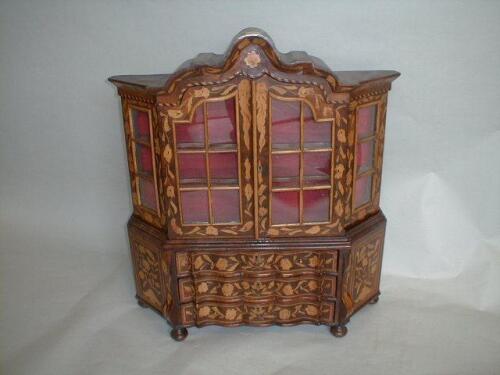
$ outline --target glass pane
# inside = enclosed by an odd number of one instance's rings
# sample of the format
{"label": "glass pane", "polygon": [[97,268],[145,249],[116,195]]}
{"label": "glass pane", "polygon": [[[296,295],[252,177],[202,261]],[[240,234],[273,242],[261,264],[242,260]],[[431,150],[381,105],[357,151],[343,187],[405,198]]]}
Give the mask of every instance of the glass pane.
{"label": "glass pane", "polygon": [[214,146],[228,144],[236,145],[236,123],[235,100],[233,98],[227,100],[207,103],[207,112],[209,140],[209,144]]}
{"label": "glass pane", "polygon": [[272,107],[271,111],[272,115],[272,127],[271,131],[272,137],[272,149],[299,149],[300,145],[300,101],[284,101],[272,99]]}
{"label": "glass pane", "polygon": [[330,190],[324,189],[320,190],[303,190],[303,197],[304,222],[308,223],[313,222],[329,222],[330,202]]}
{"label": "glass pane", "polygon": [[354,204],[355,208],[359,207],[366,203],[367,203],[371,200],[372,180],[372,175],[367,175],[357,179],[355,183]]}
{"label": "glass pane", "polygon": [[154,184],[151,180],[139,177],[139,187],[140,201],[142,206],[157,211],[156,194]]}
{"label": "glass pane", "polygon": [[181,209],[182,213],[183,223],[187,224],[196,223],[208,223],[209,219],[208,196],[208,192],[205,190],[199,190],[195,191],[181,191]]}
{"label": "glass pane", "polygon": [[207,185],[206,162],[204,153],[179,153],[178,156],[178,164],[179,170],[178,172],[181,184],[198,184]]}
{"label": "glass pane", "polygon": [[212,190],[212,199],[214,219],[215,223],[221,223],[240,222],[240,194],[239,190]]}
{"label": "glass pane", "polygon": [[227,153],[226,152],[222,153],[210,153],[209,156],[210,174],[211,184],[217,185],[222,184],[229,184],[233,185],[238,183],[238,169],[237,152],[231,152]]}
{"label": "glass pane", "polygon": [[176,136],[176,144],[179,149],[186,148],[204,148],[205,137],[204,130],[204,122],[203,105],[197,106],[197,108],[193,116],[192,122],[188,124],[176,124],[175,128]]}
{"label": "glass pane", "polygon": [[304,104],[304,147],[309,149],[314,148],[331,148],[332,128],[332,122],[315,122],[313,116],[312,112],[308,104]]}
{"label": "glass pane", "polygon": [[315,185],[330,185],[331,167],[331,152],[304,152],[304,185],[308,186]]}
{"label": "glass pane", "polygon": [[286,224],[299,223],[299,191],[288,191],[286,192],[272,192],[272,205],[271,209],[272,217],[272,224]]}
{"label": "glass pane", "polygon": [[133,138],[141,140],[145,142],[150,142],[149,115],[147,111],[140,110],[132,108],[131,111],[133,135],[132,134]]}
{"label": "glass pane", "polygon": [[299,167],[300,159],[300,153],[296,153],[292,154],[276,154],[272,155],[272,188],[285,187],[299,187],[299,177],[300,171]]}
{"label": "glass pane", "polygon": [[357,148],[356,160],[357,166],[357,173],[362,173],[367,170],[371,169],[373,167],[374,149],[374,142],[372,141],[366,142],[358,143]]}
{"label": "glass pane", "polygon": [[138,172],[148,173],[152,173],[153,169],[153,165],[152,152],[150,147],[142,145],[137,143],[135,146],[135,153],[137,168]]}
{"label": "glass pane", "polygon": [[375,130],[377,110],[377,105],[369,105],[371,106],[362,107],[357,110],[357,134],[358,138],[363,138],[374,134]]}

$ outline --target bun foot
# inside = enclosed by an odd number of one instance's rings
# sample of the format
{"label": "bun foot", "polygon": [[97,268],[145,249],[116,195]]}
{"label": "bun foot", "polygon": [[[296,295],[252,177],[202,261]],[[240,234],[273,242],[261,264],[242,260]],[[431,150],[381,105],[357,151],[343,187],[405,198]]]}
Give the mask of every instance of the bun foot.
{"label": "bun foot", "polygon": [[170,334],[172,338],[176,341],[182,341],[188,336],[188,332],[186,328],[175,328],[171,330]]}
{"label": "bun foot", "polygon": [[330,330],[331,334],[336,337],[342,337],[346,335],[348,330],[347,331],[347,327],[344,325],[335,325],[330,328]]}
{"label": "bun foot", "polygon": [[376,296],[376,297],[372,299],[369,303],[372,304],[376,304],[379,300],[379,296]]}
{"label": "bun foot", "polygon": [[138,298],[137,302],[139,306],[143,308],[147,308],[149,307],[146,303],[139,299]]}

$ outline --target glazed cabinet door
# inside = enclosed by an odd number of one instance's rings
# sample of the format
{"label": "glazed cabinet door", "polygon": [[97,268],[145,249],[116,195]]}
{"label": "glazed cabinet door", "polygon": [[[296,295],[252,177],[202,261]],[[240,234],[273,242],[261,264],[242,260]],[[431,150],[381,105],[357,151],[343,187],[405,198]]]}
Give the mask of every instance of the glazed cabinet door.
{"label": "glazed cabinet door", "polygon": [[251,148],[251,84],[247,79],[234,83],[188,89],[183,96],[180,107],[168,109],[167,116],[164,116],[166,176],[166,207],[168,215],[169,235],[173,237],[217,237],[252,236],[254,227],[253,182]]}
{"label": "glazed cabinet door", "polygon": [[[313,85],[280,83],[271,79],[263,79],[256,82],[254,87],[255,105],[255,118],[258,142],[257,149],[259,235],[263,237],[280,236],[334,235],[341,231],[341,218],[345,201],[338,191],[340,182],[343,186],[344,164],[337,159],[340,168],[336,168],[336,152],[339,145],[337,137],[337,119],[335,106],[326,101],[320,88]],[[345,130],[339,134],[341,139],[345,144]]]}

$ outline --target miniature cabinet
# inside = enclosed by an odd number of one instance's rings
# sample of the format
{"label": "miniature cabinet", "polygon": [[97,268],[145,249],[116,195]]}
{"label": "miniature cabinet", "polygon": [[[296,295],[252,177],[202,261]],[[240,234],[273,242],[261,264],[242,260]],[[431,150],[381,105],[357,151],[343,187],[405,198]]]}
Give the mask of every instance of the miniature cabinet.
{"label": "miniature cabinet", "polygon": [[347,333],[346,324],[354,313],[367,304],[378,301],[383,244],[386,219],[379,207],[387,96],[392,81],[400,75],[394,71],[331,71],[322,61],[303,52],[278,53],[267,33],[256,29],[246,29],[236,36],[225,55],[201,54],[185,63],[173,74],[110,77],[121,96],[134,211],[128,226],[138,301],[141,306],[152,308],[169,322],[173,339],[181,340],[187,337],[187,327],[214,324],[226,326],[312,323],[330,326],[333,335],[342,336]]}

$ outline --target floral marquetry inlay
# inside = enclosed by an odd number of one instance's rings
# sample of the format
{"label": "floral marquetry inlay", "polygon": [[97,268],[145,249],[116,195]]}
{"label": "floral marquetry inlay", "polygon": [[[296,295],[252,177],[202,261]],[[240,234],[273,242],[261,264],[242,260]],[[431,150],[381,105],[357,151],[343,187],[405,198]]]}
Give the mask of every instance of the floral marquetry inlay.
{"label": "floral marquetry inlay", "polygon": [[257,52],[255,51],[251,51],[249,52],[248,52],[244,60],[245,64],[249,67],[252,68],[256,68],[261,62],[261,58]]}
{"label": "floral marquetry inlay", "polygon": [[[254,189],[251,151],[252,149],[251,124],[251,86],[249,80],[243,80],[236,84],[218,85],[187,90],[179,107],[167,109],[162,108],[163,122],[163,128],[162,135],[165,146],[163,155],[164,159],[165,190],[167,194],[165,202],[169,227],[173,237],[221,237],[250,236],[254,227]],[[236,103],[236,119],[238,139],[237,144],[239,153],[238,162],[239,185],[234,186],[238,190],[241,203],[241,224],[197,224],[183,225],[181,218],[179,172],[173,152],[173,148],[175,144],[174,135],[174,127],[178,124],[189,124],[193,119],[194,110],[208,100],[219,100],[235,97]],[[214,159],[216,155],[226,155],[224,154],[211,154]],[[211,190],[210,195],[215,197],[215,193]],[[214,197],[207,202],[214,202]],[[225,165],[220,163],[214,165]]]}
{"label": "floral marquetry inlay", "polygon": [[269,252],[259,251],[261,252],[243,252],[231,254],[213,252],[207,253],[199,253],[191,256],[192,270],[193,274],[228,273],[237,273],[241,272],[263,274],[270,272],[279,272],[285,274],[326,271],[333,272],[337,272],[337,265],[338,251],[291,251]]}
{"label": "floral marquetry inlay", "polygon": [[291,299],[298,297],[309,296],[317,297],[321,296],[332,298],[336,298],[336,276],[330,276],[318,277],[316,276],[305,276],[298,278],[268,278],[228,279],[222,280],[215,278],[208,278],[198,279],[193,283],[189,278],[182,282],[180,288],[180,293],[182,302],[189,302],[195,299],[199,302],[210,300],[217,300],[229,302],[233,301],[254,299],[259,300],[272,298]]}
{"label": "floral marquetry inlay", "polygon": [[162,299],[162,283],[160,279],[160,263],[158,255],[153,251],[140,244],[135,244],[135,250],[136,278],[141,298],[152,304],[154,306],[159,310],[161,310],[163,304]]}
{"label": "floral marquetry inlay", "polygon": [[354,244],[345,272],[342,290],[342,299],[347,308],[348,314],[352,314],[355,310],[375,296],[378,291],[380,278],[384,233],[383,229],[366,239]]}
{"label": "floral marquetry inlay", "polygon": [[199,304],[196,310],[196,322],[200,325],[214,324],[235,325],[248,324],[252,325],[283,324],[294,324],[307,321],[314,323],[333,323],[335,308],[334,303],[306,303],[284,304],[267,304],[263,305],[246,303],[234,305],[219,305],[207,302]]}
{"label": "floral marquetry inlay", "polygon": [[163,315],[172,327],[171,336],[179,341],[187,336],[186,327],[216,324],[225,326],[248,325],[289,325],[307,323],[329,325],[334,336],[343,336],[350,317],[368,302],[374,302],[379,293],[385,218],[379,207],[387,102],[387,94],[399,73],[394,71],[332,71],[324,62],[301,51],[279,52],[269,36],[261,30],[250,28],[235,36],[224,55],[205,53],[183,63],[175,73],[110,77],[121,97],[134,213],[128,223],[138,303]]}

